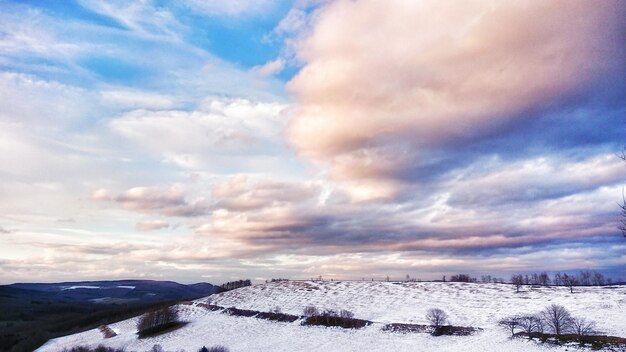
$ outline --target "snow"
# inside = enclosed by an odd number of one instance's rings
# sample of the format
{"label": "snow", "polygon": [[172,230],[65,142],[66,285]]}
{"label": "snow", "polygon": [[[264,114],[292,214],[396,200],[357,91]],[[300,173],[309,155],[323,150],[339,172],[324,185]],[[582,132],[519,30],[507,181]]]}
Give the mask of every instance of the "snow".
{"label": "snow", "polygon": [[[509,315],[521,313],[534,313],[553,303],[565,306],[572,314],[596,321],[598,329],[606,334],[625,337],[626,333],[626,286],[596,287],[578,287],[572,295],[566,287],[524,288],[523,292],[516,293],[513,285],[493,284],[415,282],[373,282],[351,281],[334,282],[288,281],[251,286],[211,296],[211,303],[226,307],[267,311],[277,306],[284,312],[299,315],[305,306],[314,305],[320,309],[348,309],[358,318],[372,320],[374,324],[359,330],[319,327],[301,326],[299,321],[292,323],[279,323],[253,318],[229,316],[200,307],[198,303],[207,302],[206,298],[196,300],[190,305],[178,305],[181,319],[190,323],[179,329],[159,336],[143,339],[136,338],[136,318],[109,325],[119,335],[105,340],[97,329],[52,340],[36,351],[61,351],[65,348],[80,345],[123,347],[127,351],[148,351],[154,344],[159,344],[167,351],[197,351],[201,346],[224,345],[232,351],[392,351],[396,352],[411,351],[513,351],[571,351],[577,347],[545,345],[523,339],[510,339],[508,332],[497,325],[498,320]],[[425,313],[429,308],[440,308],[446,311],[453,325],[479,327],[485,329],[473,336],[443,336],[435,337],[421,333],[405,334],[384,332],[380,329],[387,323],[409,323],[426,324]]]}
{"label": "snow", "polygon": [[102,287],[96,286],[84,286],[79,285],[75,286],[63,287],[62,290],[66,290],[83,289],[99,289]]}

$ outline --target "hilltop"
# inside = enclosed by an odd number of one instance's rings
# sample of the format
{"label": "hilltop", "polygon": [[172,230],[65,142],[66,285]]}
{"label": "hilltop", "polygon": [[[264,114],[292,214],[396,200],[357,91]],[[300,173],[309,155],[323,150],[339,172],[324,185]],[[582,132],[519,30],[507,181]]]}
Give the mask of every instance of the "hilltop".
{"label": "hilltop", "polygon": [[[136,318],[109,325],[118,335],[106,340],[97,329],[52,340],[37,351],[60,351],[64,348],[80,345],[123,347],[128,351],[147,351],[157,343],[167,351],[196,351],[204,345],[224,345],[233,352],[243,351],[427,351],[564,351],[573,347],[547,345],[523,339],[510,339],[510,334],[497,325],[498,320],[509,315],[523,313],[536,313],[549,304],[555,303],[565,306],[572,314],[596,321],[598,330],[608,335],[623,336],[626,329],[626,319],[623,314],[626,303],[626,286],[580,287],[572,295],[566,287],[526,287],[518,294],[512,285],[497,284],[422,282],[366,282],[354,281],[332,282],[306,281],[283,281],[246,287],[178,305],[181,318],[188,323],[180,329],[150,338],[138,339],[136,333]],[[207,303],[224,307],[233,307],[267,312],[279,308],[281,312],[300,315],[305,306],[314,305],[320,309],[349,310],[358,318],[373,321],[370,326],[357,330],[300,325],[300,320],[292,323],[276,322],[248,317],[233,316],[206,309]],[[426,324],[425,313],[430,308],[441,308],[447,312],[453,325],[481,328],[482,330],[470,336],[433,336],[422,333],[392,333],[381,330],[386,323]]]}

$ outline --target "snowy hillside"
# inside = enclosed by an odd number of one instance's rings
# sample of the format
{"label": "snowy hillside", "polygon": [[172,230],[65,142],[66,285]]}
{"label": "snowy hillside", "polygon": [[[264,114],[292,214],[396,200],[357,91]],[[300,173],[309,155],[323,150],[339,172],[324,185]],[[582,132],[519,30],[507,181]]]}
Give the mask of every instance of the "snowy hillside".
{"label": "snowy hillside", "polygon": [[[292,323],[281,323],[252,318],[231,316],[209,310],[200,306],[207,299],[199,299],[190,304],[179,305],[181,319],[190,323],[175,331],[147,339],[136,339],[136,318],[109,325],[119,335],[105,340],[97,329],[52,340],[37,351],[61,351],[65,348],[79,345],[123,347],[127,351],[146,351],[158,343],[167,351],[197,351],[201,346],[224,345],[232,352],[243,351],[489,351],[565,351],[573,348],[549,346],[520,339],[511,340],[508,333],[496,324],[499,319],[516,313],[534,313],[553,303],[563,305],[575,316],[582,316],[597,322],[597,328],[605,334],[626,337],[626,286],[586,287],[577,288],[572,295],[566,287],[523,288],[523,292],[515,293],[514,286],[501,284],[440,283],[426,282],[332,282],[291,281],[256,285],[212,296],[212,303],[220,306],[267,311],[279,306],[282,312],[300,315],[305,306],[314,305],[321,309],[348,309],[358,318],[370,320],[375,323],[360,330],[321,327],[301,326],[299,321]],[[385,332],[380,329],[385,323],[407,323],[426,324],[425,313],[430,308],[441,308],[447,312],[452,325],[479,327],[485,329],[472,336],[443,336],[435,337],[422,333],[405,334]]]}

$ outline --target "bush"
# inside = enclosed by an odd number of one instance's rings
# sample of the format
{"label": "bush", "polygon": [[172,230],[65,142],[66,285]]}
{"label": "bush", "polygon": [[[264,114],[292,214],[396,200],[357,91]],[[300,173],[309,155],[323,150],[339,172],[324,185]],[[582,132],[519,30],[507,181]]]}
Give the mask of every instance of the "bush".
{"label": "bush", "polygon": [[422,333],[429,332],[431,327],[427,325],[415,324],[391,323],[393,324],[387,324],[381,329],[384,331],[394,332],[407,333]]}
{"label": "bush", "polygon": [[253,317],[262,312],[258,311],[252,310],[239,309],[235,307],[229,307],[231,308],[227,308],[222,312],[229,315],[236,316]]}
{"label": "bush", "polygon": [[63,352],[124,352],[124,349],[107,347],[100,345],[94,349],[86,346],[79,346],[73,347],[70,349],[64,349]]}
{"label": "bush", "polygon": [[440,326],[437,330],[433,330],[433,327],[429,325],[411,324],[403,324],[395,323],[393,324],[387,324],[381,329],[384,331],[404,333],[427,333],[429,332],[436,336],[443,335],[468,336],[473,334],[475,332],[482,330],[481,328],[468,327],[450,326],[451,325],[444,326]]}
{"label": "bush", "polygon": [[229,352],[229,349],[223,346],[216,345],[208,348],[204,346],[198,351],[200,352]]}
{"label": "bush", "polygon": [[299,319],[301,317],[297,316],[283,313],[265,312],[259,312],[256,316],[256,318],[274,321],[283,322],[293,322]]}
{"label": "bush", "polygon": [[459,274],[457,275],[453,275],[451,276],[449,281],[452,282],[474,282],[478,281],[474,278],[467,274]]}
{"label": "bush", "polygon": [[151,352],[165,352],[162,346],[158,344],[154,344],[150,351]]}
{"label": "bush", "polygon": [[321,315],[315,316],[310,316],[306,318],[302,325],[318,325],[330,327],[353,328],[355,329],[362,328],[373,323],[370,321],[352,318],[345,318],[335,315],[331,315],[326,312]]}

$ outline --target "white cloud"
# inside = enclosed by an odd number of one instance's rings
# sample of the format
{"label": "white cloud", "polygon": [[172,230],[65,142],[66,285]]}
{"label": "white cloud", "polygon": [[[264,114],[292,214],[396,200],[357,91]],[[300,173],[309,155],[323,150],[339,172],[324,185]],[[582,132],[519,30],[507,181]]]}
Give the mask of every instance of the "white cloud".
{"label": "white cloud", "polygon": [[[119,118],[112,120],[109,124],[112,130],[131,141],[141,148],[157,155],[170,164],[189,169],[211,169],[216,166],[216,161],[234,163],[239,156],[248,158],[252,155],[269,155],[280,153],[281,142],[280,137],[284,123],[280,113],[287,107],[279,103],[254,102],[242,99],[230,100],[208,99],[203,104],[202,110],[192,111],[169,110],[159,111],[136,110],[128,113]],[[220,157],[226,158],[221,161]]]}
{"label": "white cloud", "polygon": [[262,76],[266,76],[273,75],[279,73],[283,70],[285,64],[284,60],[279,58],[279,59],[274,60],[258,66],[254,66],[250,71],[255,74]]}
{"label": "white cloud", "polygon": [[136,224],[135,229],[139,231],[151,231],[169,228],[170,224],[164,221],[160,220],[153,220],[149,221],[143,221]]}
{"label": "white cloud", "polygon": [[176,106],[176,99],[170,96],[162,94],[144,91],[132,90],[106,90],[101,92],[101,96],[105,104],[112,104],[120,108],[127,109],[170,109]]}

